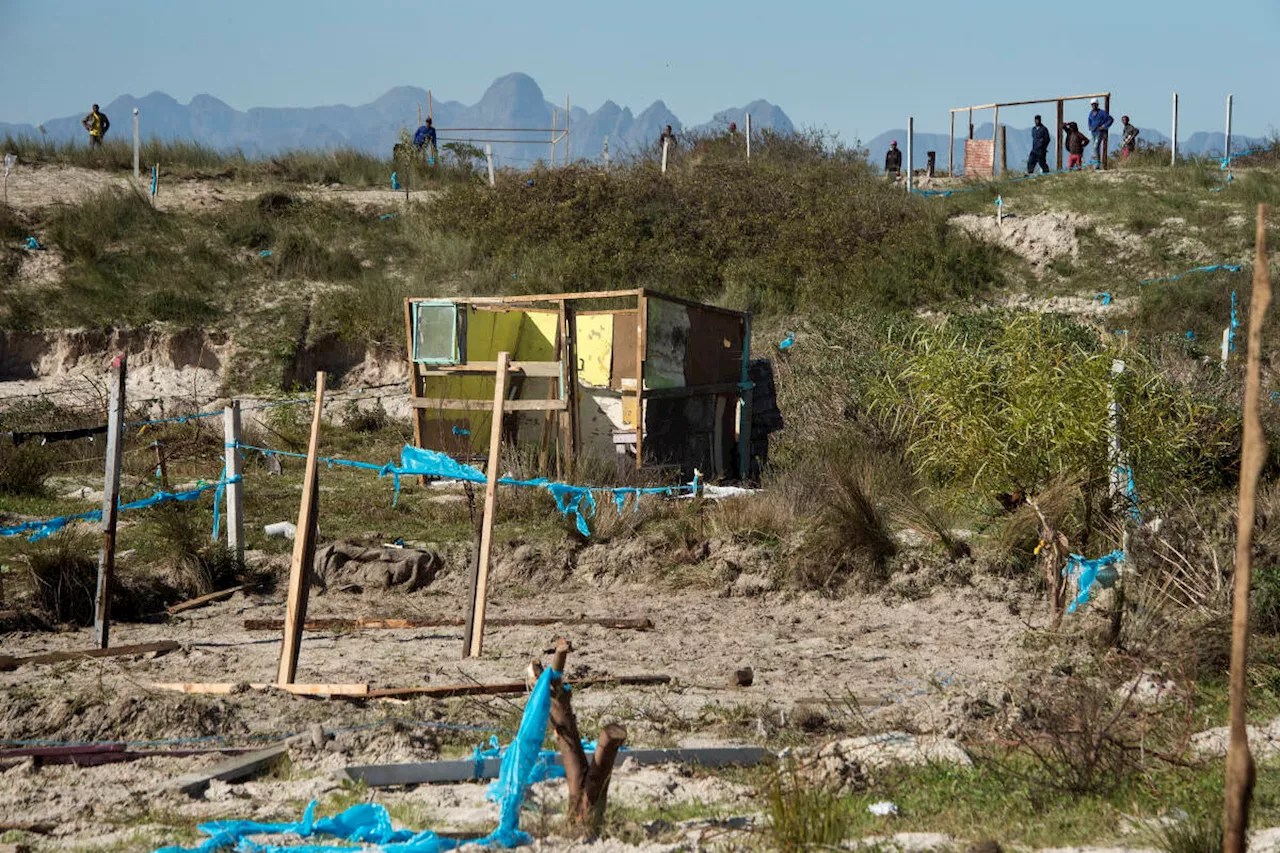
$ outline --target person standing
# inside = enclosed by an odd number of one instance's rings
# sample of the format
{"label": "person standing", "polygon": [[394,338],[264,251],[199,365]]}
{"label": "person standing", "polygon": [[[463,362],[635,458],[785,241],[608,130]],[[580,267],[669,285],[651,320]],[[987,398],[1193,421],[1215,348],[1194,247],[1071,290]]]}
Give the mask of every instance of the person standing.
{"label": "person standing", "polygon": [[665,145],[667,147],[669,156],[673,155],[678,141],[676,136],[673,132],[672,125],[667,124],[664,131],[659,138],[659,147],[660,151]]}
{"label": "person standing", "polygon": [[420,154],[424,152],[428,155],[430,165],[434,165],[437,154],[437,133],[434,127],[432,118],[428,117],[423,125],[418,128],[413,139],[413,144]]}
{"label": "person standing", "polygon": [[90,149],[101,148],[104,137],[110,125],[109,120],[105,114],[99,111],[99,104],[93,104],[91,112],[82,119],[82,125],[89,134],[90,140]]}
{"label": "person standing", "polygon": [[1097,97],[1090,100],[1091,108],[1088,120],[1089,129],[1093,137],[1093,141],[1095,146],[1094,157],[1096,164],[1096,168],[1102,168],[1103,160],[1103,154],[1107,148],[1109,129],[1114,121],[1113,117],[1099,106]]}
{"label": "person standing", "polygon": [[1082,168],[1084,152],[1089,142],[1088,138],[1079,131],[1077,122],[1069,122],[1063,127],[1066,134],[1065,145],[1068,152],[1067,170],[1078,170]]}
{"label": "person standing", "polygon": [[1122,144],[1121,149],[1122,161],[1126,160],[1136,149],[1136,140],[1139,134],[1139,129],[1130,123],[1130,118],[1126,115],[1122,117]]}
{"label": "person standing", "polygon": [[885,158],[885,172],[895,178],[899,177],[902,166],[902,153],[898,146],[897,140],[890,142],[890,147],[886,153]]}
{"label": "person standing", "polygon": [[1047,163],[1047,154],[1051,139],[1049,131],[1043,123],[1041,115],[1036,115],[1031,134],[1032,141],[1030,153],[1027,164],[1027,175],[1034,174],[1037,164],[1046,175],[1050,170]]}

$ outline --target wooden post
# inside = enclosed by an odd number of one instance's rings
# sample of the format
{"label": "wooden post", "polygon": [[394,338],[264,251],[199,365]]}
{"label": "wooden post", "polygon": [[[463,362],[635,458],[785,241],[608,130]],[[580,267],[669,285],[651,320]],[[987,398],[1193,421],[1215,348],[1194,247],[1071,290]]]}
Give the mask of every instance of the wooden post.
{"label": "wooden post", "polygon": [[[1109,130],[1105,132],[1106,138],[1106,143],[1102,145],[1099,154],[1099,168],[1105,171],[1107,169],[1109,161]],[[1110,115],[1110,93],[1103,95],[1103,107],[1107,114]]]}
{"label": "wooden post", "polygon": [[752,134],[751,117],[748,112],[745,116],[746,152],[746,159],[749,164],[751,157],[751,140]]}
{"label": "wooden post", "polygon": [[565,125],[563,137],[564,139],[564,154],[563,161],[566,168],[569,164],[570,159],[569,142],[569,121],[570,105],[569,96],[566,96],[566,106]]}
{"label": "wooden post", "polygon": [[999,172],[1002,176],[1008,171],[1007,160],[1007,130],[1005,126],[1001,125],[998,129],[999,145]]}
{"label": "wooden post", "polygon": [[742,357],[741,384],[739,395],[741,410],[739,414],[739,435],[738,439],[739,479],[745,482],[750,478],[751,468],[751,440],[753,405],[753,389],[748,388],[751,335],[751,315],[747,314],[742,319],[743,342]]}
{"label": "wooden post", "polygon": [[470,632],[464,639],[464,655],[475,659],[482,654],[488,579],[490,563],[497,482],[501,463],[502,423],[510,355],[505,351],[499,353],[496,372],[485,496],[479,551],[478,571],[472,591],[473,607],[470,619]]}
{"label": "wooden post", "polygon": [[488,169],[489,187],[495,187],[495,177],[492,152],[490,144],[486,143],[485,150]]}
{"label": "wooden post", "polygon": [[1064,100],[1059,99],[1057,102],[1056,119],[1056,158],[1055,169],[1060,172],[1064,167],[1064,142],[1063,129],[1065,122]]}
{"label": "wooden post", "polygon": [[315,402],[295,541],[292,556],[287,597],[283,640],[277,678],[278,684],[292,684],[295,679],[302,635],[306,618],[310,581],[313,568],[319,496],[318,473],[318,442],[323,410],[326,374],[322,371],[316,374]]}
{"label": "wooden post", "polygon": [[949,138],[948,161],[948,177],[954,177],[954,155],[955,123],[955,111],[950,112],[950,129]]}
{"label": "wooden post", "polygon": [[113,361],[113,382],[110,396],[106,450],[104,496],[102,515],[102,545],[100,553],[95,599],[94,646],[105,649],[109,646],[110,601],[114,567],[119,500],[119,492],[124,415],[126,399],[127,354],[120,354]]}
{"label": "wooden post", "polygon": [[575,468],[581,445],[579,407],[578,360],[576,334],[576,311],[571,303],[566,300],[563,306],[563,321],[565,330],[564,355],[562,362],[567,385],[566,408],[563,414],[564,418],[566,457],[567,461],[566,468],[571,477]]}
{"label": "wooden post", "polygon": [[428,117],[433,119],[433,97],[432,90],[428,88]]}
{"label": "wooden post", "polygon": [[643,468],[644,410],[644,365],[647,347],[647,319],[648,301],[642,288],[637,298],[636,387],[636,470]]}
{"label": "wooden post", "polygon": [[243,501],[243,464],[239,449],[241,437],[241,412],[239,400],[230,402],[223,413],[225,454],[224,462],[226,479],[233,480],[226,487],[227,548],[236,554],[237,563],[244,563]]}
{"label": "wooden post", "polygon": [[906,181],[906,188],[909,193],[913,188],[913,156],[914,118],[909,116],[907,132]]}
{"label": "wooden post", "polygon": [[164,491],[169,491],[169,482],[167,472],[167,461],[164,444],[163,440],[157,439],[152,445],[155,451],[156,461],[156,473],[159,480],[161,489]]}
{"label": "wooden post", "polygon": [[[413,309],[411,299],[406,296],[405,303],[405,320],[407,351],[410,362],[409,393],[411,403],[423,395],[421,367],[414,357],[413,324]],[[426,410],[414,405],[413,410],[413,423],[414,445],[419,448],[423,447],[426,416]],[[419,478],[419,482],[425,486],[428,478],[424,475]]]}
{"label": "wooden post", "polygon": [[1228,94],[1226,104],[1226,121],[1224,137],[1224,151],[1223,156],[1228,162],[1228,168],[1231,153],[1232,119],[1233,95]]}
{"label": "wooden post", "polygon": [[423,126],[422,113],[422,105],[419,103],[417,106],[418,126]]}
{"label": "wooden post", "polygon": [[973,110],[971,106],[968,111],[968,139],[973,139],[974,137]]}
{"label": "wooden post", "polygon": [[663,138],[662,142],[661,161],[661,170],[662,174],[665,174],[667,170],[668,154],[668,147],[669,139]]}
{"label": "wooden post", "polygon": [[132,112],[133,144],[133,171],[135,179],[140,178],[140,147],[139,124],[139,110],[136,106]]}
{"label": "wooden post", "polygon": [[1176,165],[1178,154],[1177,138],[1178,130],[1178,114],[1179,98],[1178,93],[1174,92],[1172,98],[1172,121],[1171,144],[1171,165]]}
{"label": "wooden post", "polygon": [[1224,816],[1224,853],[1245,853],[1249,815],[1254,779],[1254,764],[1249,749],[1246,725],[1246,692],[1253,533],[1255,518],[1257,482],[1266,457],[1266,443],[1259,416],[1261,389],[1261,342],[1264,318],[1271,299],[1266,242],[1266,221],[1269,207],[1259,204],[1257,214],[1252,300],[1250,311],[1242,460],[1240,473],[1234,582],[1230,679],[1229,740],[1226,769]]}

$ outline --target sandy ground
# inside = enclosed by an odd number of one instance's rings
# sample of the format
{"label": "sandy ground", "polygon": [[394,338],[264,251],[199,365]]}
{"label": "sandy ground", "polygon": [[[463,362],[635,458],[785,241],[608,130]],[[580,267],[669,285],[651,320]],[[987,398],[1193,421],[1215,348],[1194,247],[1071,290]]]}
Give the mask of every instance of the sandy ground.
{"label": "sandy ground", "polygon": [[[62,165],[29,165],[20,163],[8,178],[8,202],[16,209],[29,210],[56,205],[76,203],[94,194],[110,189],[135,190],[145,195],[150,195],[150,174],[147,168],[138,180],[129,174],[102,171]],[[167,211],[180,210],[195,211],[212,210],[223,204],[250,199],[272,187],[267,183],[197,180],[166,178],[162,164],[158,190],[155,200],[157,208]],[[405,193],[385,189],[351,188],[338,185],[314,185],[300,191],[307,197],[341,200],[355,205],[383,207],[392,210],[405,204]],[[409,196],[413,202],[426,202],[436,195],[435,191],[420,191]]]}
{"label": "sandy ground", "polygon": [[[775,735],[801,705],[872,730],[896,729],[906,721],[921,731],[947,731],[966,696],[998,696],[1015,667],[1015,638],[1025,627],[1013,611],[1031,603],[1003,593],[995,581],[892,605],[876,597],[827,598],[773,594],[743,598],[714,592],[662,593],[642,585],[599,585],[573,578],[533,594],[499,564],[490,615],[580,614],[649,616],[657,627],[648,633],[589,627],[501,627],[488,630],[482,659],[462,661],[459,628],[306,633],[297,679],[301,682],[368,682],[378,687],[517,680],[558,632],[571,636],[570,677],[662,673],[674,677],[669,687],[583,688],[574,703],[590,732],[603,720],[623,720],[633,747],[749,742]],[[96,767],[14,765],[0,772],[0,814],[11,820],[52,821],[60,826],[41,849],[70,849],[115,838],[131,850],[164,841],[150,817],[296,819],[302,802],[341,790],[333,772],[346,765],[430,760],[445,750],[456,754],[489,734],[425,727],[419,723],[514,725],[520,699],[326,701],[258,691],[229,696],[189,696],[153,690],[151,681],[271,681],[281,645],[277,634],[246,631],[244,618],[281,618],[282,598],[238,595],[227,601],[174,617],[166,624],[117,624],[111,636],[116,646],[167,639],[183,643],[181,650],[159,656],[28,666],[0,675],[0,737],[12,739],[147,740],[225,735],[231,745],[255,743],[250,734],[292,734],[317,723],[338,734],[324,749],[305,742],[290,748],[290,771],[235,785],[216,784],[203,799],[164,791],[173,778],[217,761],[217,756],[167,757]],[[729,814],[750,814],[756,807],[744,786],[674,768],[623,768],[610,802],[646,808],[712,802]],[[461,574],[455,571],[418,593],[316,594],[309,612],[314,617],[455,615],[461,611]],[[483,785],[455,785],[376,793],[379,801],[429,815],[431,828],[465,830],[489,825],[497,808],[483,800]],[[12,655],[90,647],[87,629],[54,634],[16,633],[3,636],[0,651]],[[535,796],[554,811],[563,783],[546,783]],[[755,673],[751,687],[730,686],[734,669],[750,665]],[[420,724],[385,723],[391,717],[410,718]]]}

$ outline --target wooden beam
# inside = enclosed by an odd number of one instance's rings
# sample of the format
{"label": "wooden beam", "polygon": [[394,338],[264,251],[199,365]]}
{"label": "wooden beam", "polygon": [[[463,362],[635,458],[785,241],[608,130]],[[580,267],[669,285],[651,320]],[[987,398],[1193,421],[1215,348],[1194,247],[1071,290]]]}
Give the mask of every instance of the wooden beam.
{"label": "wooden beam", "polygon": [[735,317],[742,317],[749,313],[719,306],[706,304],[656,291],[647,288],[642,290],[642,295],[646,298],[654,298],[685,306]]}
{"label": "wooden beam", "polygon": [[247,778],[267,768],[287,755],[288,748],[285,744],[280,744],[228,760],[205,770],[179,777],[173,784],[172,789],[190,796],[196,796],[204,792],[212,780],[231,781]]}
{"label": "wooden beam", "polygon": [[115,564],[116,536],[117,529],[124,415],[126,397],[127,354],[120,354],[113,360],[113,381],[110,398],[106,447],[105,479],[102,517],[102,546],[100,551],[95,600],[93,637],[95,646],[105,649],[109,644],[111,590]]}
{"label": "wooden beam", "polygon": [[315,400],[296,536],[291,562],[284,633],[276,682],[289,685],[295,680],[303,627],[305,622],[311,576],[313,569],[319,494],[318,477],[318,443],[322,417],[326,375],[323,371],[317,373]]}
{"label": "wooden beam", "polygon": [[[530,295],[521,295],[497,297],[448,297],[449,301],[460,304],[488,305],[521,304],[543,302],[555,303],[562,299],[570,300],[593,299],[609,299],[639,296],[644,292],[641,288],[628,290],[594,291],[573,293]],[[430,297],[410,297],[408,301],[415,302],[437,301]]]}
{"label": "wooden beam", "polygon": [[[422,375],[435,377],[467,375],[491,375],[497,370],[497,362],[468,362],[460,365],[443,365],[422,371]],[[559,377],[561,364],[556,361],[518,362],[513,360],[508,366],[509,372],[535,378],[552,378]]]}
{"label": "wooden beam", "polygon": [[635,434],[636,470],[643,468],[643,451],[645,410],[644,403],[646,393],[644,387],[644,366],[647,353],[647,325],[648,306],[647,297],[643,289],[638,297],[637,314],[636,365],[636,415]]}
{"label": "wooden beam", "polygon": [[[743,390],[740,384],[736,382],[654,389],[646,389],[643,396],[647,399],[662,399],[683,398],[701,396],[710,396],[730,394],[737,395]],[[633,393],[628,390],[622,393]]]}
{"label": "wooden beam", "polygon": [[[464,627],[467,621],[459,616],[420,619],[376,618],[317,618],[309,620],[304,624],[304,630],[320,630],[413,629],[443,627]],[[646,618],[580,617],[547,617],[487,618],[487,626],[495,627],[569,625],[574,626],[593,626],[621,630],[649,631],[655,627],[653,621]],[[243,626],[246,631],[274,631],[283,628],[283,619],[244,619]]]}
{"label": "wooden beam", "polygon": [[1065,122],[1064,102],[1060,99],[1057,101],[1056,134],[1056,158],[1055,169],[1060,172],[1064,166],[1063,152],[1064,150],[1064,133],[1063,129]]}
{"label": "wooden beam", "polygon": [[[434,399],[424,397],[410,400],[412,407],[421,410],[459,411],[492,411],[493,403],[486,400]],[[565,410],[568,404],[563,400],[521,399],[523,400],[506,400],[503,407],[506,412]]]}
{"label": "wooden beam", "polygon": [[48,664],[85,659],[92,659],[118,657],[155,653],[159,654],[177,650],[181,647],[179,643],[172,641],[157,642],[120,646],[113,648],[95,648],[82,650],[51,652],[21,657],[0,655],[0,672],[29,664]]}
{"label": "wooden beam", "polygon": [[[502,760],[496,757],[481,760],[463,759],[404,764],[349,766],[337,772],[339,777],[366,784],[371,787],[476,781],[497,778]],[[620,759],[634,761],[642,767],[668,764],[684,764],[710,768],[730,766],[753,766],[773,758],[775,754],[763,747],[738,746],[664,749],[624,749],[617,754]],[[550,762],[559,766],[561,760],[558,754]]]}
{"label": "wooden beam", "polygon": [[464,657],[478,657],[482,654],[486,604],[498,479],[501,463],[503,416],[507,383],[509,354],[501,351],[498,356],[493,403],[485,495],[479,547],[478,571],[472,591],[473,608],[471,612],[470,634],[464,638]]}
{"label": "wooden beam", "polygon": [[371,692],[368,683],[331,683],[309,684],[283,683],[204,682],[203,682],[153,682],[149,686],[154,689],[201,695],[230,695],[246,690],[258,691],[278,689],[295,695],[357,698],[369,696]]}
{"label": "wooden beam", "polygon": [[185,601],[168,607],[167,612],[172,615],[200,607],[230,597],[236,593],[251,588],[250,584],[242,584]]}

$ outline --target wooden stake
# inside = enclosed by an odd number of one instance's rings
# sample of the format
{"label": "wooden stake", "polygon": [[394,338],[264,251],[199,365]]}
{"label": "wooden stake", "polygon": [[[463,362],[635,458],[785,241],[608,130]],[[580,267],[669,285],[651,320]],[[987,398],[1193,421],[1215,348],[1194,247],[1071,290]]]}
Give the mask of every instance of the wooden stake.
{"label": "wooden stake", "polygon": [[955,128],[955,113],[954,111],[950,113],[949,147],[948,152],[948,177],[954,177],[954,150]]}
{"label": "wooden stake", "polygon": [[[1106,143],[1102,145],[1102,149],[1099,153],[1099,168],[1104,171],[1108,168],[1109,162],[1109,131],[1106,131]],[[1103,95],[1103,107],[1105,112],[1110,116],[1110,94]]]}
{"label": "wooden stake", "polygon": [[1244,409],[1244,435],[1240,475],[1233,599],[1232,642],[1230,673],[1230,729],[1226,768],[1224,816],[1224,853],[1245,853],[1250,805],[1255,778],[1254,763],[1249,750],[1246,726],[1246,692],[1253,530],[1255,521],[1257,484],[1266,455],[1266,443],[1259,416],[1261,388],[1261,343],[1263,323],[1271,298],[1266,241],[1266,223],[1269,207],[1259,204],[1257,214],[1255,254]]}
{"label": "wooden stake", "polygon": [[1064,161],[1063,157],[1064,151],[1064,126],[1065,122],[1064,101],[1058,99],[1056,107],[1056,158],[1055,169],[1061,171],[1064,167]]}
{"label": "wooden stake", "polygon": [[315,402],[296,535],[291,564],[283,640],[277,678],[278,684],[292,684],[295,679],[303,627],[306,617],[310,580],[313,567],[318,509],[318,441],[322,417],[326,374],[322,371],[316,374]]}
{"label": "wooden stake", "polygon": [[638,308],[637,315],[636,370],[636,439],[635,446],[637,471],[643,467],[644,415],[644,367],[647,345],[647,324],[648,302],[642,291],[637,299]]}
{"label": "wooden stake", "polygon": [[1178,153],[1177,141],[1178,127],[1178,94],[1175,92],[1172,97],[1172,117],[1171,140],[1171,166],[1176,166]]}
{"label": "wooden stake", "polygon": [[243,564],[244,558],[243,505],[242,458],[239,451],[241,435],[241,413],[239,401],[232,401],[223,412],[225,455],[224,462],[226,479],[233,480],[226,487],[227,549],[235,553],[237,562]]}
{"label": "wooden stake", "polygon": [[503,406],[505,401],[509,358],[508,352],[499,352],[496,373],[485,498],[480,538],[478,570],[473,589],[473,606],[469,638],[463,652],[470,657],[479,657],[482,652],[488,579],[490,563],[497,482],[501,463],[501,454],[503,419]]}
{"label": "wooden stake", "polygon": [[126,398],[127,354],[120,354],[113,361],[113,382],[110,398],[106,452],[104,498],[102,516],[102,547],[100,552],[95,601],[94,645],[103,649],[109,646],[110,598],[114,569],[119,499],[120,472],[122,459],[123,418]]}
{"label": "wooden stake", "polygon": [[140,178],[140,148],[139,125],[139,110],[136,106],[132,112],[133,140],[133,171],[135,179]]}
{"label": "wooden stake", "polygon": [[495,187],[495,177],[493,159],[491,145],[486,142],[485,150],[488,169],[489,187]]}
{"label": "wooden stake", "polygon": [[161,489],[165,491],[169,491],[169,481],[167,473],[167,459],[163,440],[157,439],[152,445],[155,451],[156,461],[156,473],[159,480]]}
{"label": "wooden stake", "polygon": [[[411,404],[423,395],[421,367],[414,357],[413,322],[413,306],[411,300],[406,296],[405,303],[405,321],[407,353],[410,362],[409,391]],[[426,417],[427,413],[425,409],[413,407],[413,423],[414,445],[419,448],[423,447]],[[424,475],[419,477],[419,482],[425,486],[429,479]]]}
{"label": "wooden stake", "polygon": [[569,120],[570,105],[569,96],[566,96],[566,103],[565,126],[563,137],[564,139],[564,152],[563,163],[566,168],[569,164],[570,155],[569,150]]}

